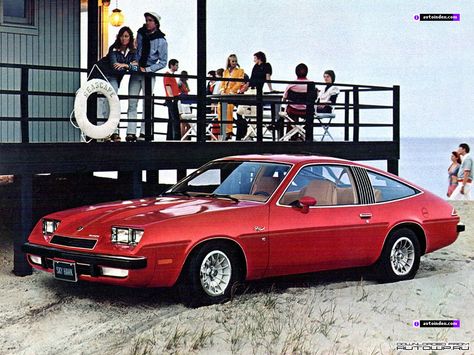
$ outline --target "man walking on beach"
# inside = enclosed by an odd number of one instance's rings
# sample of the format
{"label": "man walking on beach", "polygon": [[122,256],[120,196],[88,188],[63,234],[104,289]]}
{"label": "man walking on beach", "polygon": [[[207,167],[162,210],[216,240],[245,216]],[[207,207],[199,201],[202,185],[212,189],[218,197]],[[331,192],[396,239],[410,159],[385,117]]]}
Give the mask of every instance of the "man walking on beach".
{"label": "man walking on beach", "polygon": [[469,145],[465,143],[461,143],[458,148],[458,152],[461,157],[462,162],[458,174],[458,185],[451,195],[449,199],[452,200],[471,200],[471,189],[473,174],[472,176],[473,160],[469,153],[470,149]]}

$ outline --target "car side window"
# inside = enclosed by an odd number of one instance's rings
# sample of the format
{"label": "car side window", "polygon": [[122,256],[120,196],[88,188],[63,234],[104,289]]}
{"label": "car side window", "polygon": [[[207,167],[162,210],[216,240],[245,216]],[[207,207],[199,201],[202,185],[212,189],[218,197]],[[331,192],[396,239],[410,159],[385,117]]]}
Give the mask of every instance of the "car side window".
{"label": "car side window", "polygon": [[350,205],[358,203],[358,198],[352,174],[348,167],[337,165],[313,165],[302,168],[290,184],[280,200],[280,204],[289,205],[305,196],[313,197],[317,201],[316,206]]}
{"label": "car side window", "polygon": [[376,203],[381,202],[389,201],[399,199],[415,195],[418,191],[400,182],[385,176],[369,171],[367,171],[372,187],[374,191],[375,199]]}

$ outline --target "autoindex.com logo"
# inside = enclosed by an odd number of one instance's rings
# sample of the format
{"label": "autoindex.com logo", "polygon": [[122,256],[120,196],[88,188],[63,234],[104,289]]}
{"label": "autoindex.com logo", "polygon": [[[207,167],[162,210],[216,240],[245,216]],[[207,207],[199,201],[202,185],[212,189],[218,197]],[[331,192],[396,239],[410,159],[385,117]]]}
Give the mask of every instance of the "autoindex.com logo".
{"label": "autoindex.com logo", "polygon": [[460,14],[421,14],[417,15],[414,15],[414,20],[417,21],[460,21]]}

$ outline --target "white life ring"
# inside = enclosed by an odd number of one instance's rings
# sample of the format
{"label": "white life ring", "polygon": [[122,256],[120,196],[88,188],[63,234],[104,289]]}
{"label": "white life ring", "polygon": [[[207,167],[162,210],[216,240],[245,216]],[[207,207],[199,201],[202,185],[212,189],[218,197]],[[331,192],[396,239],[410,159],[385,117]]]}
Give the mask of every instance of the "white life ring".
{"label": "white life ring", "polygon": [[[120,109],[120,102],[117,94],[112,86],[107,81],[99,79],[93,79],[88,81],[80,87],[76,94],[74,105],[74,110],[77,123],[79,127],[86,136],[95,139],[100,139],[108,137],[117,129],[120,119],[121,110]],[[108,101],[109,107],[109,116],[106,122],[101,125],[95,125],[91,123],[87,117],[87,98],[93,93],[100,93],[104,95]]]}

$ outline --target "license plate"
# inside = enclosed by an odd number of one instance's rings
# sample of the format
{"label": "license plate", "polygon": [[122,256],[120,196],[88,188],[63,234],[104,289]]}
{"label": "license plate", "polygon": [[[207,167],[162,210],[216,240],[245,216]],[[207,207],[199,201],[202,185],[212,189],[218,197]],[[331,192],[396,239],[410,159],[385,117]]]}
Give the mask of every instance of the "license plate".
{"label": "license plate", "polygon": [[69,262],[57,261],[53,260],[53,265],[54,277],[61,280],[72,282],[77,282],[77,278],[76,265],[77,264]]}

